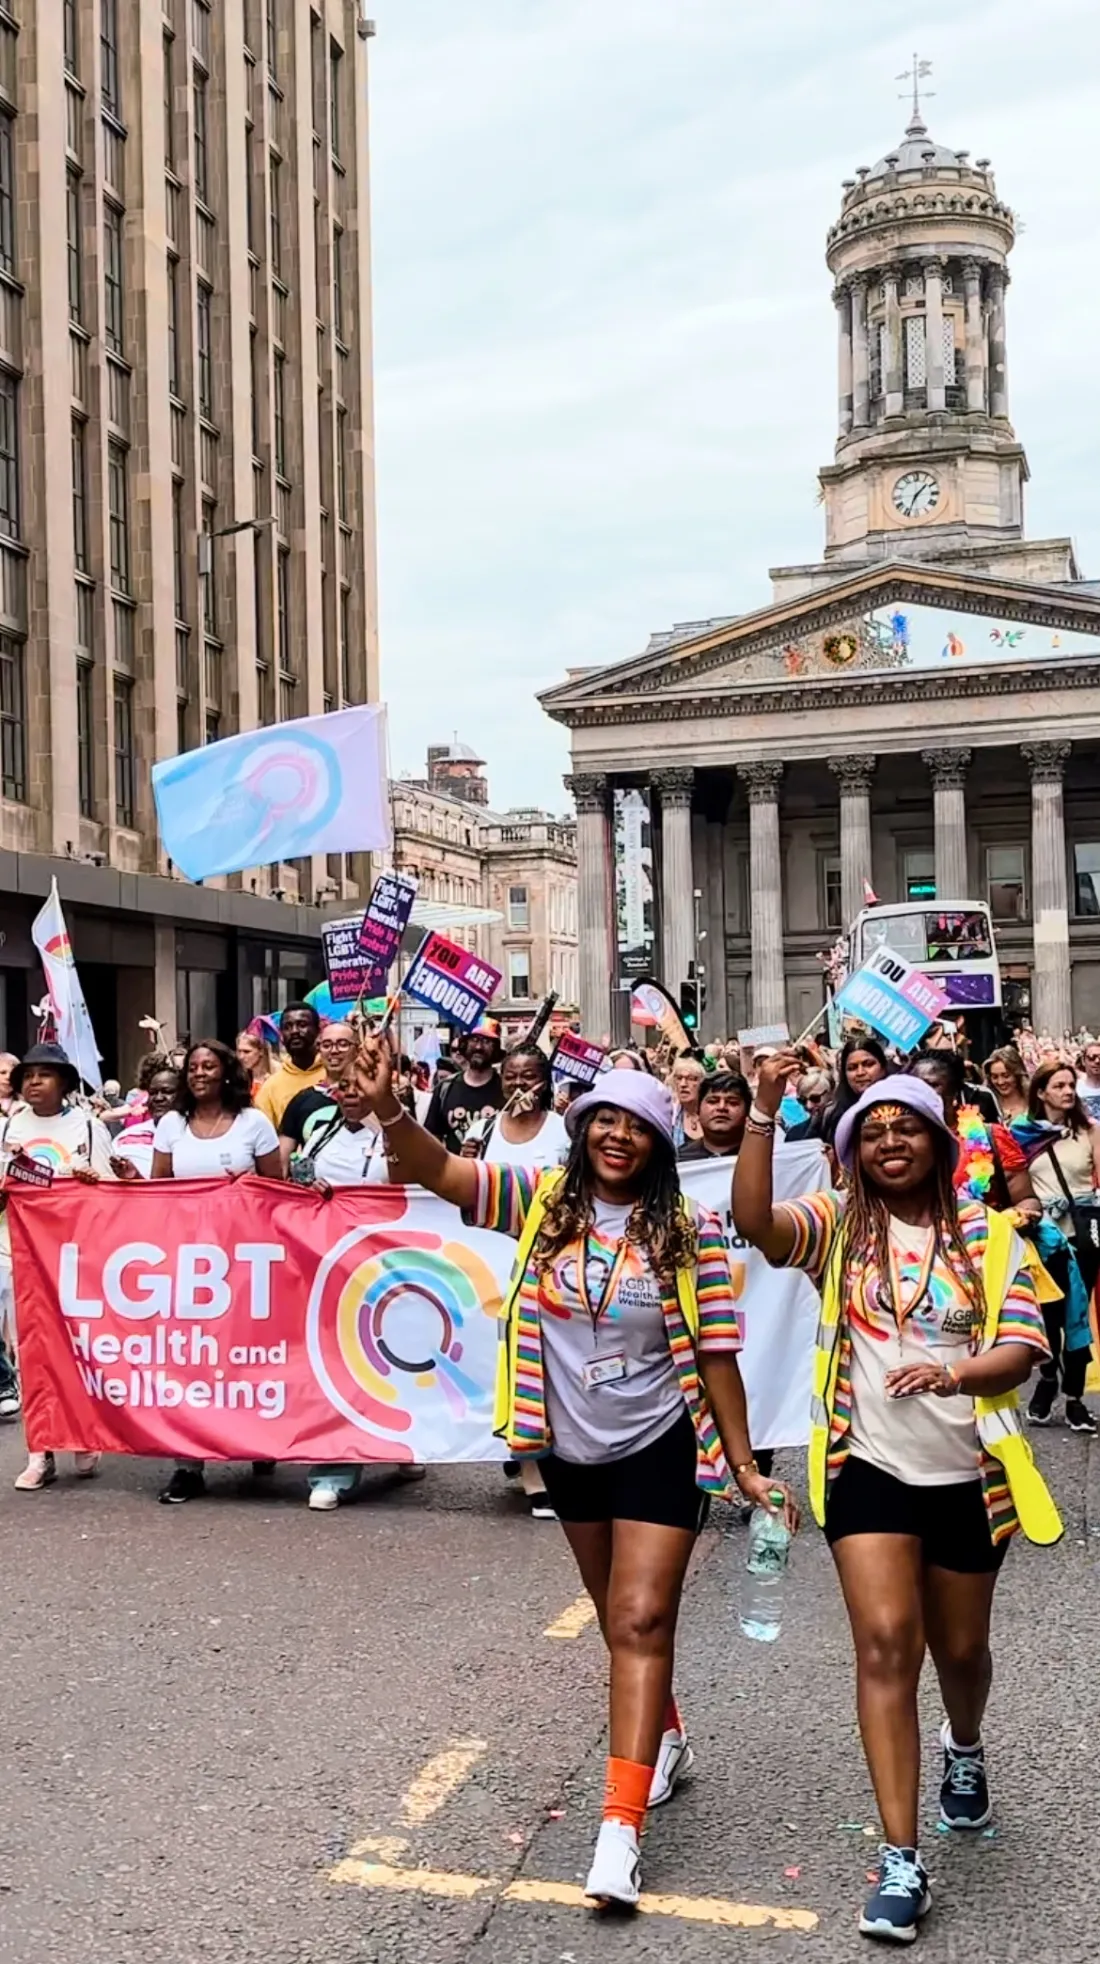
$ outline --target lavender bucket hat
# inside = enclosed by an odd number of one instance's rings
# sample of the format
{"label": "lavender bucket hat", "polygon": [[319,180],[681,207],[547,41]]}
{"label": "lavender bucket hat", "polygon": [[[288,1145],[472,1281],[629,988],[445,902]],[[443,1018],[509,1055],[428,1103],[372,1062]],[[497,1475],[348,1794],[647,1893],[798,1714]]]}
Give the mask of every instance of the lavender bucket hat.
{"label": "lavender bucket hat", "polygon": [[566,1130],[571,1139],[575,1137],[578,1124],[585,1114],[599,1107],[610,1106],[621,1109],[642,1120],[663,1137],[671,1147],[674,1143],[674,1123],[675,1109],[672,1095],[660,1081],[646,1074],[631,1069],[613,1069],[600,1075],[594,1085],[571,1104],[565,1115]]}
{"label": "lavender bucket hat", "polygon": [[837,1157],[844,1168],[850,1170],[854,1159],[857,1133],[863,1118],[874,1107],[885,1104],[901,1105],[912,1111],[941,1132],[948,1141],[952,1166],[957,1164],[959,1153],[958,1142],[947,1126],[942,1099],[934,1088],[919,1078],[897,1074],[878,1081],[867,1088],[854,1106],[847,1111],[838,1123],[834,1143]]}

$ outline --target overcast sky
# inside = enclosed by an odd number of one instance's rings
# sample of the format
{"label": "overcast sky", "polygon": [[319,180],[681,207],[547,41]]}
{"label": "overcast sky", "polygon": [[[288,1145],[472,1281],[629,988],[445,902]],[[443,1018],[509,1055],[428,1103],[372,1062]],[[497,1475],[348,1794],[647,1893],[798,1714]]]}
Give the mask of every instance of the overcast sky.
{"label": "overcast sky", "polygon": [[[815,470],[832,456],[836,411],[835,318],[822,248],[847,176],[897,144],[907,117],[894,76],[909,65],[911,37],[876,0],[777,0],[752,8],[727,0],[376,0],[371,82],[382,673],[394,770],[422,769],[426,743],[457,733],[488,761],[493,805],[566,805],[567,735],[542,715],[534,695],[576,665],[628,657],[670,622],[750,609],[769,599],[768,566],[819,558],[824,541]],[[1085,570],[1100,577],[1100,203],[1096,166],[1100,119],[1100,21],[1094,0],[924,0],[920,52],[936,63],[926,121],[935,140],[993,159],[1000,194],[1023,218],[1008,301],[1010,408],[1033,471],[1026,512],[1030,536],[1072,534]]]}

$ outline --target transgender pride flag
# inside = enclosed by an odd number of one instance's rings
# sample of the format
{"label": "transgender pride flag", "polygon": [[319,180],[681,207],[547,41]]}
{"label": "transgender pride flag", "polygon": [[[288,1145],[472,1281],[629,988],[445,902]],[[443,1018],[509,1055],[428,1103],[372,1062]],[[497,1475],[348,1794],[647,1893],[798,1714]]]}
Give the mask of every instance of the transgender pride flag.
{"label": "transgender pride flag", "polygon": [[265,863],[318,853],[384,850],[391,842],[387,784],[384,706],[372,704],[250,731],[155,764],[151,773],[163,845],[183,874],[196,881]]}

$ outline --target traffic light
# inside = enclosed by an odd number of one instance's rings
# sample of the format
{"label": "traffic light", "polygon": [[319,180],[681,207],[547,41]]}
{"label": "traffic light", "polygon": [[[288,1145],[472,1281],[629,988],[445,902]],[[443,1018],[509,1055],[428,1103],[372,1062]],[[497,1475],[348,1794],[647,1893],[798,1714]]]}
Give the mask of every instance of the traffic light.
{"label": "traffic light", "polygon": [[682,981],[680,988],[680,1007],[682,1023],[689,1032],[695,1030],[698,1024],[696,986],[694,979]]}

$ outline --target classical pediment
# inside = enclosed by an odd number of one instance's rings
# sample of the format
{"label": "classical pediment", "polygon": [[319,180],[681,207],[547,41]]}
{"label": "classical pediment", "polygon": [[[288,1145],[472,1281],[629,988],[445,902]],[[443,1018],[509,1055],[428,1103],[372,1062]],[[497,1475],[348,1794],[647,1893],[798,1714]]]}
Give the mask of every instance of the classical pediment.
{"label": "classical pediment", "polygon": [[873,675],[907,677],[946,694],[974,669],[1042,669],[1100,659],[1100,595],[1074,595],[1072,587],[1042,587],[894,561],[814,593],[709,628],[697,636],[651,649],[642,657],[588,673],[541,696],[548,713],[569,722],[577,712],[592,712],[602,703],[620,709],[630,700],[693,698],[790,689],[793,698],[808,685],[858,683],[863,689]]}

